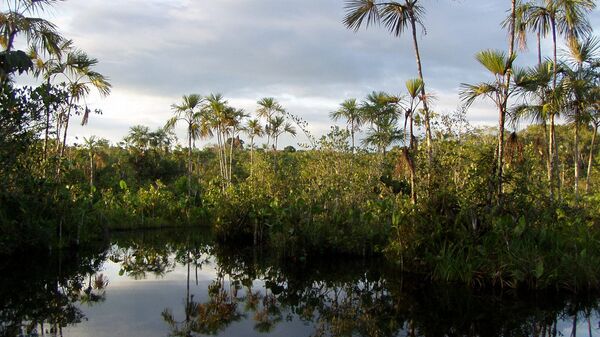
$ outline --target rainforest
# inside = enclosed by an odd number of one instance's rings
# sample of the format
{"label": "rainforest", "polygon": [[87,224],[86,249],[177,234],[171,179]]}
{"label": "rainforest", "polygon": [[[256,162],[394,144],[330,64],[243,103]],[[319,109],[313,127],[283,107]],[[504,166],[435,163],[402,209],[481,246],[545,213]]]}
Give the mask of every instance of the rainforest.
{"label": "rainforest", "polygon": [[[197,336],[201,335],[422,336],[597,336],[600,282],[600,90],[600,43],[591,24],[598,16],[595,0],[503,0],[504,20],[495,26],[507,36],[505,45],[483,46],[473,57],[473,71],[482,82],[457,81],[457,108],[447,113],[435,109],[438,98],[428,85],[425,50],[428,1],[346,0],[337,4],[345,15],[330,20],[358,35],[378,30],[390,44],[411,48],[414,77],[400,79],[394,92],[375,89],[353,98],[341,93],[337,105],[326,114],[330,127],[318,133],[307,117],[288,108],[280,96],[256,96],[246,109],[225,94],[184,92],[174,97],[160,126],[133,125],[117,140],[91,135],[73,137],[73,124],[85,125],[103,119],[102,105],[88,104],[88,96],[108,97],[116,87],[112,80],[120,75],[100,73],[101,62],[62,33],[46,12],[58,17],[73,1],[39,0],[8,0],[0,9],[0,336],[79,335]],[[121,296],[151,312],[152,321],[116,322],[111,332],[97,324],[110,317],[105,311],[125,308],[109,299]],[[147,309],[130,291],[120,294],[124,286],[165,296],[177,292],[175,300],[163,301],[149,295]],[[498,122],[486,125],[472,122],[471,108],[484,104]],[[537,62],[523,65],[519,55],[528,45]]]}

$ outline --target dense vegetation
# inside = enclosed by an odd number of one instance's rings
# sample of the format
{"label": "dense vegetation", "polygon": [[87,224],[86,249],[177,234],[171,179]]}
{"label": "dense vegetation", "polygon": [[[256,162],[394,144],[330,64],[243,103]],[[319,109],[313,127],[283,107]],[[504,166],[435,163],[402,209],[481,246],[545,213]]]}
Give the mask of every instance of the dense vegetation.
{"label": "dense vegetation", "polygon": [[[432,110],[433,99],[426,91],[416,37],[415,42],[418,77],[407,81],[402,96],[373,91],[363,99],[346,99],[330,117],[348,123],[319,138],[310,134],[307,123],[272,98],[261,98],[254,113],[232,107],[222,95],[186,95],[172,106],[173,117],[157,130],[135,125],[117,145],[95,137],[84,138],[80,144],[67,144],[68,125],[79,115],[84,125],[95,110],[85,104],[84,97],[94,89],[106,96],[112,88],[107,78],[93,70],[97,62],[60,35],[51,23],[32,16],[55,1],[16,1],[2,16],[0,31],[4,50],[0,54],[0,253],[9,254],[26,247],[62,248],[87,244],[110,230],[189,225],[210,226],[222,242],[266,246],[287,258],[295,259],[330,253],[356,255],[383,254],[406,270],[439,280],[458,281],[477,286],[585,289],[600,287],[600,176],[596,135],[600,124],[598,45],[584,16],[595,7],[594,1],[513,3],[506,22],[511,36],[508,54],[492,50],[481,51],[475,58],[491,73],[492,82],[461,85],[462,107],[450,114],[439,114]],[[423,19],[423,9],[417,1],[386,3],[365,0],[348,2],[345,24],[353,29],[380,21],[395,34],[414,33]],[[532,31],[554,36],[553,56],[532,67],[516,67],[515,39]],[[466,110],[477,98],[487,98],[498,108],[499,122],[497,129],[470,126]],[[24,87],[15,82],[16,74],[26,72],[37,76],[42,84],[37,87]],[[287,135],[302,138],[300,146],[280,149],[280,137]],[[32,47],[29,51],[14,50],[13,41],[20,36]],[[185,146],[178,143],[173,131],[177,126],[186,128]],[[557,56],[556,32],[565,38],[564,52]],[[198,149],[195,141],[208,138],[217,144]],[[533,122],[524,129],[516,130],[519,119]]]}

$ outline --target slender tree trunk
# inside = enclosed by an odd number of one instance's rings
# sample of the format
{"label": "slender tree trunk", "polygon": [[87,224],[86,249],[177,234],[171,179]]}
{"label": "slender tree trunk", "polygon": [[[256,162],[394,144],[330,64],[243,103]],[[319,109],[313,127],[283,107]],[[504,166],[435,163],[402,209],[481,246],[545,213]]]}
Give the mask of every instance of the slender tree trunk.
{"label": "slender tree trunk", "polygon": [[[47,89],[46,93],[47,95],[46,99],[48,100],[46,103],[46,114],[45,135],[44,139],[43,156],[43,162],[45,163],[47,159],[47,153],[49,137],[50,119],[50,78],[48,78],[47,81],[46,86],[47,84]],[[45,172],[45,167],[44,169],[44,174]]]}
{"label": "slender tree trunk", "polygon": [[[556,113],[554,110],[551,114],[551,124],[550,131],[551,147],[550,145],[551,153],[551,158],[552,178],[551,189],[554,189],[556,181],[558,177],[557,171],[558,159],[558,155],[555,132],[555,117]],[[553,82],[552,87],[553,95],[552,99],[555,103],[556,99],[557,71],[557,45],[556,24],[553,18],[551,18],[552,33],[553,45]],[[560,187],[558,186],[558,193],[560,196]]]}
{"label": "slender tree trunk", "polygon": [[254,140],[253,142],[254,136],[252,136],[250,137],[251,147],[250,151],[251,157],[250,173],[250,177],[254,176],[253,175],[253,160],[254,144]]}
{"label": "slender tree trunk", "polygon": [[11,51],[13,46],[15,37],[16,37],[17,31],[13,30],[9,28],[10,31],[8,40],[7,45],[6,51],[7,53]]}
{"label": "slender tree trunk", "polygon": [[593,164],[594,147],[597,133],[598,131],[598,124],[596,124],[593,131],[592,139],[590,147],[590,151],[588,161],[588,165],[586,179],[586,194],[588,194],[590,190],[590,180],[592,172]]}
{"label": "slender tree trunk", "polygon": [[575,117],[574,152],[574,183],[575,203],[578,204],[579,194],[579,137],[579,109],[577,106],[575,109]]}
{"label": "slender tree trunk", "polygon": [[94,154],[92,149],[91,148],[89,152],[90,162],[90,194],[93,194],[94,186],[94,162],[93,157],[94,159]]}
{"label": "slender tree trunk", "polygon": [[[548,132],[547,124],[545,119],[544,118],[542,125],[543,125],[544,135],[544,153],[546,164],[547,174],[547,178],[550,185],[551,183],[552,174],[551,169],[551,163],[549,151],[550,142]],[[552,192],[550,196],[552,200],[553,197]]]}
{"label": "slender tree trunk", "polygon": [[224,161],[222,149],[223,146],[222,135],[219,127],[217,131],[218,145],[219,160],[220,168],[220,172],[223,179],[225,179],[224,166]]}
{"label": "slender tree trunk", "polygon": [[355,152],[355,128],[354,121],[352,121],[351,124],[351,132],[352,150],[352,154],[356,153]]}
{"label": "slender tree trunk", "polygon": [[537,47],[538,61],[538,65],[541,65],[542,61],[541,46],[541,35],[539,31],[537,33]]}
{"label": "slender tree trunk", "polygon": [[410,16],[413,43],[414,47],[416,61],[419,79],[421,80],[423,84],[421,88],[421,93],[423,97],[423,105],[426,133],[426,142],[429,160],[431,164],[433,158],[433,149],[431,129],[430,122],[430,113],[426,97],[426,92],[425,85],[422,68],[420,53],[418,43],[416,32],[416,20],[413,13],[411,13]]}
{"label": "slender tree trunk", "polygon": [[187,177],[188,175],[188,197],[191,197],[192,191],[191,183],[192,175],[192,126],[193,125],[189,124],[188,131],[188,169],[187,167],[188,172]]}
{"label": "slender tree trunk", "polygon": [[414,122],[413,120],[412,111],[409,117],[410,121],[409,119],[410,139],[410,141],[409,142],[411,150],[415,150],[416,149],[416,145],[414,141],[414,133],[413,126]]}
{"label": "slender tree trunk", "polygon": [[516,0],[511,0],[511,15],[510,36],[507,69],[504,80],[504,90],[500,109],[498,141],[497,164],[497,187],[498,203],[502,204],[503,184],[503,166],[504,144],[504,134],[506,113],[510,94],[510,87],[512,63],[514,54],[515,36],[516,5]]}
{"label": "slender tree trunk", "polygon": [[233,158],[234,144],[235,140],[234,139],[235,135],[235,131],[232,131],[230,145],[229,165],[229,172],[228,176],[229,178],[229,182],[231,185],[232,175],[232,166]]}
{"label": "slender tree trunk", "polygon": [[503,191],[503,166],[504,144],[505,118],[505,112],[504,107],[500,107],[499,116],[498,146],[497,149],[497,188],[498,202],[500,205]]}
{"label": "slender tree trunk", "polygon": [[59,144],[60,150],[58,164],[57,173],[57,177],[60,178],[61,172],[62,158],[63,160],[66,148],[66,143],[69,124],[70,118],[70,114],[72,110],[72,107],[74,99],[72,95],[71,95],[69,99],[69,103],[66,114],[66,119],[64,122],[64,127],[62,145],[61,147],[60,142],[60,138],[59,140]]}
{"label": "slender tree trunk", "polygon": [[66,146],[67,136],[70,118],[70,114],[67,114],[63,132],[63,138],[61,147],[61,151],[60,156],[63,157],[64,155],[65,150]]}

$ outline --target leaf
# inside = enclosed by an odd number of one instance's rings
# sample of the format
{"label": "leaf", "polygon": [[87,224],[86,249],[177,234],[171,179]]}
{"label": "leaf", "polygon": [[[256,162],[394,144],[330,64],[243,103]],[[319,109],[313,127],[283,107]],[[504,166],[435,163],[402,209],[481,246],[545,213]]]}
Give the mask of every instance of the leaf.
{"label": "leaf", "polygon": [[540,260],[537,264],[535,270],[535,276],[538,280],[543,275],[544,271],[544,265],[543,260]]}
{"label": "leaf", "polygon": [[520,237],[525,230],[526,228],[526,221],[523,215],[519,219],[517,226],[514,229],[514,235],[518,237]]}
{"label": "leaf", "polygon": [[125,181],[124,180],[120,180],[119,185],[122,190],[127,190],[127,185]]}

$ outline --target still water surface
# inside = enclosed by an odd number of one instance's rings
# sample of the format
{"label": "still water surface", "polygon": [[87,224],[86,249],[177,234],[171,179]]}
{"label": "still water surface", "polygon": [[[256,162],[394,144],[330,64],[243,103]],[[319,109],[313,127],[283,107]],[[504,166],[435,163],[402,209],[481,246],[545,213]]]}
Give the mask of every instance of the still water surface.
{"label": "still water surface", "polygon": [[0,263],[0,336],[204,336],[476,336],[600,336],[599,300],[590,296],[578,298],[553,294],[497,294],[474,292],[461,287],[433,285],[399,273],[394,268],[379,261],[343,259],[282,262],[257,250],[227,250],[214,245],[207,234],[176,231],[151,231],[115,235],[109,244],[88,252],[62,253],[43,258],[28,256]]}

